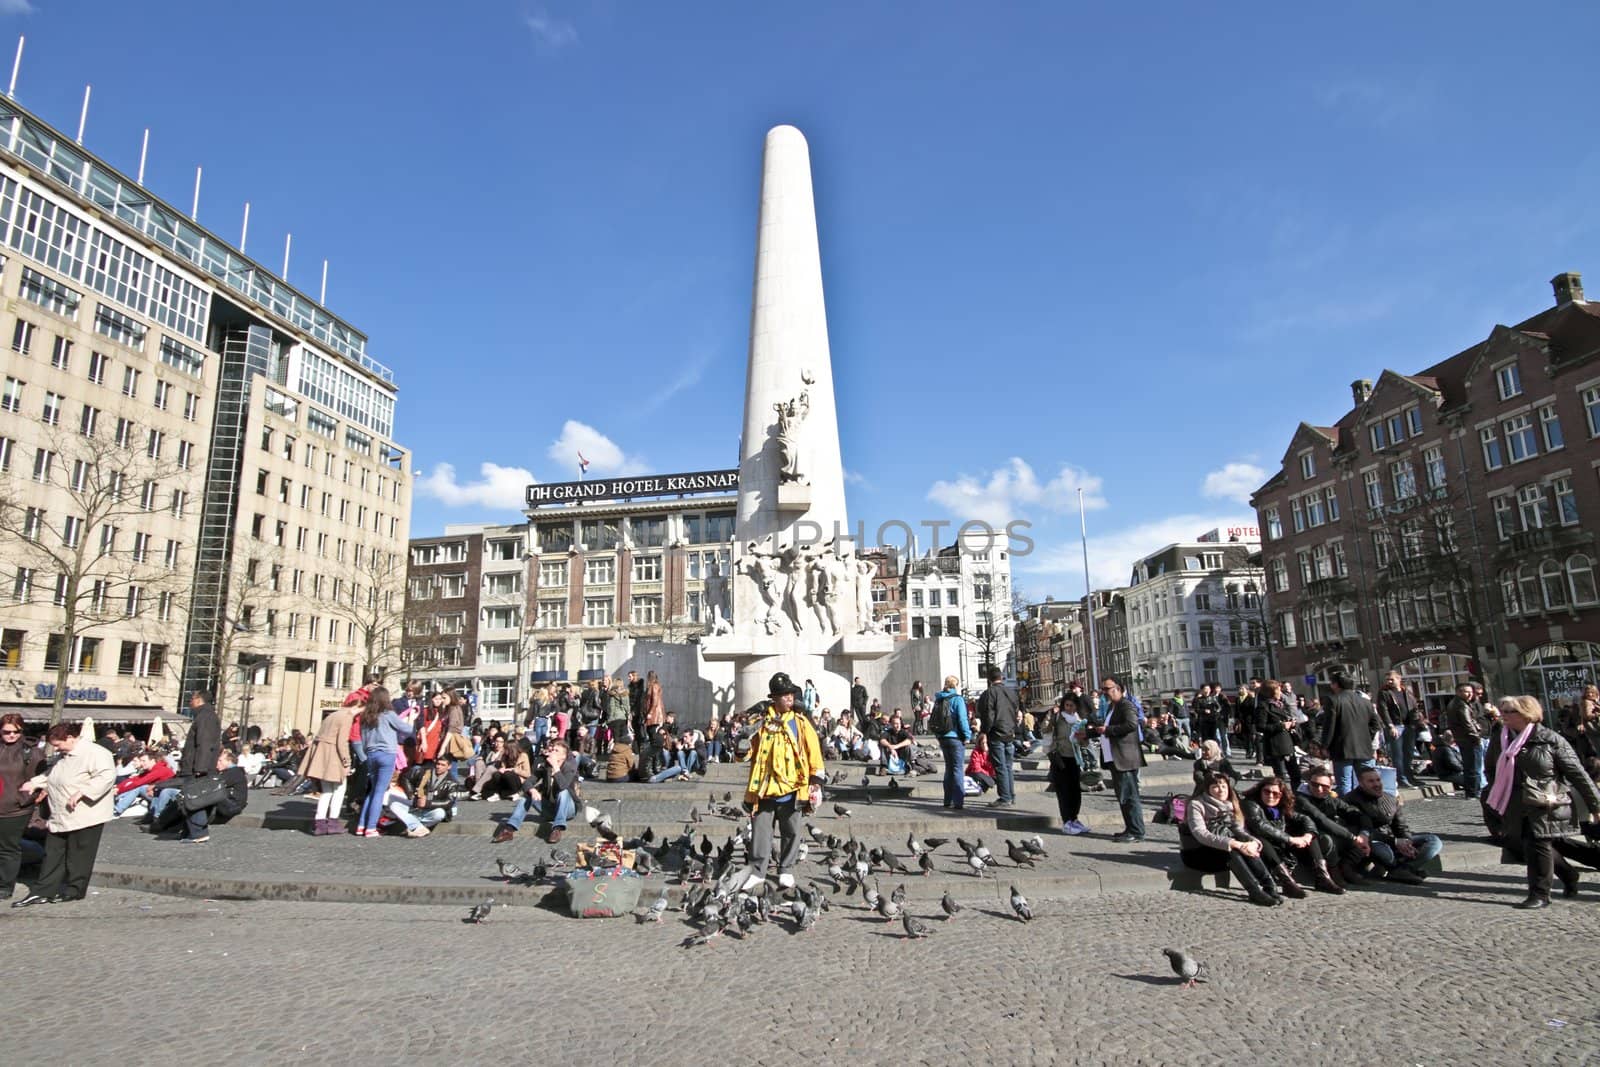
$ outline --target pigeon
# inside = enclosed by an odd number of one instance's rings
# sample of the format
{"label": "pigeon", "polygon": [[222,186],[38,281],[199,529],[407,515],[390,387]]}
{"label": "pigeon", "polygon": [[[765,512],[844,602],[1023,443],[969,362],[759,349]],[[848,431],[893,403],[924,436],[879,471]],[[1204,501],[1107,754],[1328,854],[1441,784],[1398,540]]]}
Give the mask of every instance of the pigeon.
{"label": "pigeon", "polygon": [[698,848],[699,853],[703,857],[709,856],[713,851],[713,846],[708,837],[703,835],[701,842]]}
{"label": "pigeon", "polygon": [[1031,868],[1035,866],[1034,856],[1008,839],[1006,843],[1008,855],[1012,862],[1018,866]]}
{"label": "pigeon", "polygon": [[1013,884],[1010,888],[1010,903],[1013,910],[1021,921],[1027,922],[1032,920],[1033,914],[1031,907],[1024,897]]}
{"label": "pigeon", "polygon": [[849,819],[853,816],[849,808],[839,804],[833,804],[833,810],[836,816],[842,818]]}
{"label": "pigeon", "polygon": [[652,854],[646,850],[641,849],[636,851],[633,870],[641,876],[648,876],[653,869],[653,863]]}
{"label": "pigeon", "polygon": [[887,792],[892,795],[899,793],[902,788],[895,778],[891,777],[888,781],[887,788]]}
{"label": "pigeon", "polygon": [[870,776],[864,772],[860,785],[863,790],[868,790],[870,787]]}
{"label": "pigeon", "polygon": [[987,864],[992,866],[997,864],[997,862],[988,848],[984,846],[981,837],[975,841],[973,850],[975,854]]}
{"label": "pigeon", "polygon": [[819,907],[808,903],[803,907],[798,920],[798,930],[803,931],[809,931],[815,924],[819,914]]}
{"label": "pigeon", "polygon": [[921,871],[924,876],[932,874],[935,868],[930,852],[924,852],[918,856],[918,864]]}
{"label": "pigeon", "polygon": [[919,856],[929,851],[928,847],[924,844],[916,839],[914,832],[910,832],[908,836],[906,844],[909,851],[913,856]]}
{"label": "pigeon", "polygon": [[919,939],[927,937],[932,933],[932,928],[912,916],[910,911],[902,912],[902,921],[907,939]]}
{"label": "pigeon", "polygon": [[1031,837],[1021,842],[1023,848],[1031,854],[1040,858],[1048,858],[1042,838],[1036,834]]}
{"label": "pigeon", "polygon": [[691,807],[689,815],[689,821],[694,824],[699,824],[701,821],[701,814],[698,807]]}
{"label": "pigeon", "polygon": [[1207,981],[1201,972],[1205,969],[1204,965],[1180,949],[1167,948],[1161,951],[1167,957],[1174,973],[1184,980],[1183,988],[1192,988],[1197,981]]}
{"label": "pigeon", "polygon": [[658,897],[639,919],[639,923],[648,922],[660,923],[668,907],[667,889],[663,887]]}
{"label": "pigeon", "polygon": [[940,906],[946,916],[947,920],[953,917],[962,910],[962,906],[957,903],[950,895],[947,890],[942,896],[940,902]]}
{"label": "pigeon", "polygon": [[656,836],[653,827],[647,827],[639,839],[641,843],[647,847],[653,846]]}
{"label": "pigeon", "polygon": [[969,853],[967,857],[968,866],[972,869],[973,873],[981,878],[984,870],[988,866],[979,856],[974,853]]}
{"label": "pigeon", "polygon": [[596,817],[590,821],[590,825],[600,837],[608,841],[615,842],[619,840],[619,836],[613,827],[610,817],[603,813],[597,813]]}
{"label": "pigeon", "polygon": [[494,904],[494,898],[489,898],[474,906],[470,911],[467,921],[472,924],[480,924],[488,918],[492,911]]}
{"label": "pigeon", "polygon": [[827,872],[832,879],[837,882],[843,881],[845,872],[839,863],[835,862],[828,865]]}
{"label": "pigeon", "polygon": [[869,909],[876,909],[880,903],[881,895],[875,881],[873,888],[866,888],[863,882],[863,899]]}
{"label": "pigeon", "polygon": [[875,802],[872,793],[870,789],[864,789],[862,798],[865,803],[872,806]]}
{"label": "pigeon", "polygon": [[805,824],[805,831],[812,841],[820,845],[826,843],[825,835],[814,826],[815,825],[809,822]]}
{"label": "pigeon", "polygon": [[503,858],[497,858],[495,862],[500,874],[505,881],[510,882],[525,879],[527,872],[514,864],[506,862]]}
{"label": "pigeon", "polygon": [[682,947],[687,948],[697,947],[711,944],[715,938],[722,934],[726,927],[725,919],[696,934],[691,935],[682,942]]}
{"label": "pigeon", "polygon": [[714,811],[718,806],[717,796],[713,790],[708,797],[708,806]]}
{"label": "pigeon", "polygon": [[889,897],[880,897],[877,903],[876,910],[886,921],[891,921],[902,913],[902,904]]}
{"label": "pigeon", "polygon": [[873,867],[882,866],[886,866],[885,858],[885,850],[879,847],[873,846],[868,853],[869,862]]}
{"label": "pigeon", "polygon": [[740,908],[735,920],[741,940],[749,938],[755,921],[752,912],[746,908]]}
{"label": "pigeon", "polygon": [[733,799],[733,794],[731,790],[729,791],[725,791],[722,798],[723,803],[731,803]]}
{"label": "pigeon", "polygon": [[888,850],[884,850],[882,862],[888,869],[896,873],[910,873],[910,870],[904,864],[895,854]]}
{"label": "pigeon", "polygon": [[903,903],[906,897],[906,887],[904,883],[899,883],[891,893],[889,899],[897,904]]}
{"label": "pigeon", "polygon": [[529,884],[537,885],[543,883],[546,879],[549,873],[549,867],[543,862],[535,864],[529,876]]}
{"label": "pigeon", "polygon": [[944,845],[948,843],[949,839],[940,837],[926,837],[923,842],[926,846],[929,852],[935,851]]}

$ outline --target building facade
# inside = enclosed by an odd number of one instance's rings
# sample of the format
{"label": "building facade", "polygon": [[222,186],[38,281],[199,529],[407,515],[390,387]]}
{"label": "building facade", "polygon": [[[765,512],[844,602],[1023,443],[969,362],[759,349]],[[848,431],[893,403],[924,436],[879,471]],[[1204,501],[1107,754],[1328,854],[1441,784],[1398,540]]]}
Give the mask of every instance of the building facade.
{"label": "building facade", "polygon": [[1058,603],[1048,596],[1044,602],[1029,605],[1015,617],[1013,624],[1016,671],[1019,694],[1026,708],[1053,704],[1065,690],[1062,649],[1069,621],[1082,610],[1078,605],[1071,603]]}
{"label": "building facade", "polygon": [[1257,542],[1238,540],[1223,542],[1217,531],[1197,541],[1171,544],[1134,563],[1125,598],[1129,655],[1133,683],[1138,694],[1167,697],[1205,685],[1243,686],[1250,677],[1269,677],[1269,647]]}
{"label": "building facade", "polygon": [[1578,274],[1553,278],[1554,305],[1513,327],[1496,326],[1484,341],[1412,375],[1386,370],[1374,381],[1353,383],[1350,406],[1332,426],[1300,425],[1278,470],[1251,500],[1260,518],[1269,609],[1284,676],[1325,678],[1338,668],[1374,683],[1389,669],[1399,670],[1433,705],[1445,702],[1457,681],[1485,675],[1493,688],[1564,702],[1600,676],[1600,600],[1593,571],[1600,553],[1590,529],[1600,513],[1600,311],[1586,300]]}
{"label": "building facade", "polygon": [[396,390],[391,372],[367,355],[365,336],[29,112],[0,100],[0,290],[5,294],[0,444],[0,539],[9,570],[0,595],[9,595],[0,661],[11,689],[0,698],[36,717],[51,703],[61,663],[67,664],[67,716],[133,721],[179,710],[184,688],[216,688],[224,720],[253,722],[268,730],[309,727],[396,644],[410,506],[409,456],[392,442]]}
{"label": "building facade", "polygon": [[962,641],[958,672],[964,683],[977,687],[988,665],[996,666],[1009,677],[1015,677],[1013,646],[1009,545],[1004,539],[979,536],[911,560],[905,570],[903,619],[908,639],[954,637]]}

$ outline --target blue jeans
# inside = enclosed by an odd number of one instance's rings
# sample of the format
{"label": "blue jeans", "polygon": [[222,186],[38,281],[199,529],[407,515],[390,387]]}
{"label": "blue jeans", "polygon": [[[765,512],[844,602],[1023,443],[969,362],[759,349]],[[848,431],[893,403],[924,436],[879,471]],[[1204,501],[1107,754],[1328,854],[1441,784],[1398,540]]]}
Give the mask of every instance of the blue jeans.
{"label": "blue jeans", "polygon": [[397,754],[394,750],[376,750],[368,754],[366,768],[368,777],[367,792],[361,811],[358,828],[362,830],[376,830],[382,811],[384,798],[393,777]]}
{"label": "blue jeans", "polygon": [[960,810],[964,805],[965,748],[960,738],[955,736],[941,736],[938,740],[945,764],[943,799],[943,807]]}
{"label": "blue jeans", "polygon": [[209,808],[201,808],[185,816],[186,828],[185,833],[188,838],[192,840],[208,837]]}
{"label": "blue jeans", "polygon": [[150,805],[152,821],[159,822],[161,815],[167,806],[176,800],[180,790],[174,786],[161,788]]}
{"label": "blue jeans", "polygon": [[[553,827],[564,828],[576,811],[575,801],[570,792],[563,789],[553,800],[547,799],[540,804],[540,816],[542,821],[549,822]],[[513,830],[520,829],[531,809],[531,800],[528,793],[522,792],[511,814],[503,825]]]}
{"label": "blue jeans", "polygon": [[995,770],[997,801],[1007,803],[1014,803],[1014,766],[1015,742],[996,740],[990,737],[990,754]]}
{"label": "blue jeans", "polygon": [[1406,742],[1414,739],[1408,736],[1410,731],[1402,728],[1400,737],[1394,737],[1386,727],[1382,733],[1383,737],[1384,749],[1388,755],[1390,763],[1396,770],[1398,780],[1402,784],[1408,783],[1410,779],[1409,772],[1409,760],[1404,758],[1404,750]]}
{"label": "blue jeans", "polygon": [[550,719],[546,717],[536,717],[533,724],[534,738],[534,747],[536,752],[541,748],[550,729]]}
{"label": "blue jeans", "polygon": [[1477,798],[1485,786],[1484,763],[1485,751],[1480,742],[1472,738],[1463,738],[1459,747],[1463,764],[1463,782],[1465,794],[1468,798]]}
{"label": "blue jeans", "polygon": [[1431,860],[1439,855],[1442,850],[1442,841],[1437,835],[1424,833],[1412,835],[1409,839],[1416,850],[1416,856],[1410,860],[1400,858],[1390,844],[1374,839],[1370,840],[1371,854],[1372,858],[1377,865],[1387,870],[1399,868],[1419,872]]}
{"label": "blue jeans", "polygon": [[139,802],[149,803],[151,786],[140,786],[116,796],[113,803],[114,814],[120,815],[128,808]]}
{"label": "blue jeans", "polygon": [[673,762],[647,780],[651,783],[660,783],[682,777],[687,777],[690,773],[680,760]]}
{"label": "blue jeans", "polygon": [[1361,769],[1372,766],[1372,760],[1350,760],[1337,759],[1333,760],[1336,782],[1336,788],[1339,795],[1343,796],[1351,792],[1356,788],[1358,773]]}
{"label": "blue jeans", "polygon": [[1145,827],[1140,796],[1139,770],[1122,771],[1113,769],[1113,774],[1119,807],[1124,818],[1126,834],[1142,840],[1145,835]]}
{"label": "blue jeans", "polygon": [[722,757],[724,749],[723,742],[718,739],[708,739],[706,743],[707,757],[708,761],[713,762],[719,762]]}
{"label": "blue jeans", "polygon": [[421,827],[431,828],[444,820],[447,813],[443,808],[427,808],[419,815],[413,813],[409,805],[399,800],[389,802],[388,811],[392,816],[402,822],[408,832],[412,832]]}

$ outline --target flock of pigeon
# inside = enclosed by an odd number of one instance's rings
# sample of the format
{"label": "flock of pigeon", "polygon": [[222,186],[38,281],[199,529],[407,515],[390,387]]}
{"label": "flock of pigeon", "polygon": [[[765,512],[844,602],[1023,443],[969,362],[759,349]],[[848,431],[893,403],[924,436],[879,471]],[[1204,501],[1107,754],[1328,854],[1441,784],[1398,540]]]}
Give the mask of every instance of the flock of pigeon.
{"label": "flock of pigeon", "polygon": [[[677,884],[686,888],[679,907],[696,930],[681,943],[685,949],[709,945],[726,936],[749,939],[759,926],[779,920],[789,921],[797,931],[808,931],[834,906],[829,896],[853,897],[858,890],[865,908],[891,923],[899,919],[905,940],[919,940],[932,936],[934,928],[909,912],[904,881],[884,895],[878,874],[914,876],[913,868],[891,849],[827,833],[808,822],[798,851],[801,862],[809,860],[813,848],[823,852],[816,862],[824,869],[807,884],[779,889],[764,878],[747,890],[754,869],[734,862],[741,845],[748,851],[752,827],[729,793],[710,797],[705,812],[693,806],[680,834],[664,838],[648,827],[636,838],[621,839],[608,816],[589,808],[588,822],[600,837],[633,852],[636,874],[677,871]],[[572,855],[554,847],[528,870],[499,857],[495,861],[500,877],[510,884],[537,885],[572,868]],[[989,871],[998,880],[999,861],[981,839],[955,838],[965,869],[981,879]],[[935,872],[933,856],[952,839],[932,836],[919,840],[913,831],[905,840],[908,857],[923,877]],[[1039,834],[1017,842],[1005,840],[1006,856],[1013,868],[1030,869],[1049,855]],[[1204,966],[1179,949],[1162,950],[1186,989],[1203,980]],[[658,896],[635,916],[639,924],[662,922],[670,908],[669,886],[663,883]],[[696,831],[708,817],[743,822],[719,847],[703,829],[696,843]],[[1009,887],[1009,909],[1024,924],[1034,918],[1032,906],[1015,885]],[[946,890],[938,903],[946,923],[965,909]],[[495,900],[490,898],[472,908],[466,921],[478,925],[491,915]],[[848,806],[833,804],[834,815],[847,821],[853,816]],[[591,865],[616,866],[615,857],[590,857]]]}

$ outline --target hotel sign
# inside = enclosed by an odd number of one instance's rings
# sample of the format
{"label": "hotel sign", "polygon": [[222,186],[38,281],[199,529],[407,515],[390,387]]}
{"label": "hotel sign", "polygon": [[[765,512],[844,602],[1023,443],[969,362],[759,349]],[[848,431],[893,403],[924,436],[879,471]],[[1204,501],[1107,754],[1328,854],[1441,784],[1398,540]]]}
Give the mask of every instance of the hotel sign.
{"label": "hotel sign", "polygon": [[737,490],[739,483],[738,469],[678,474],[641,476],[556,483],[537,483],[526,486],[526,502],[529,507],[577,501],[663,496]]}

